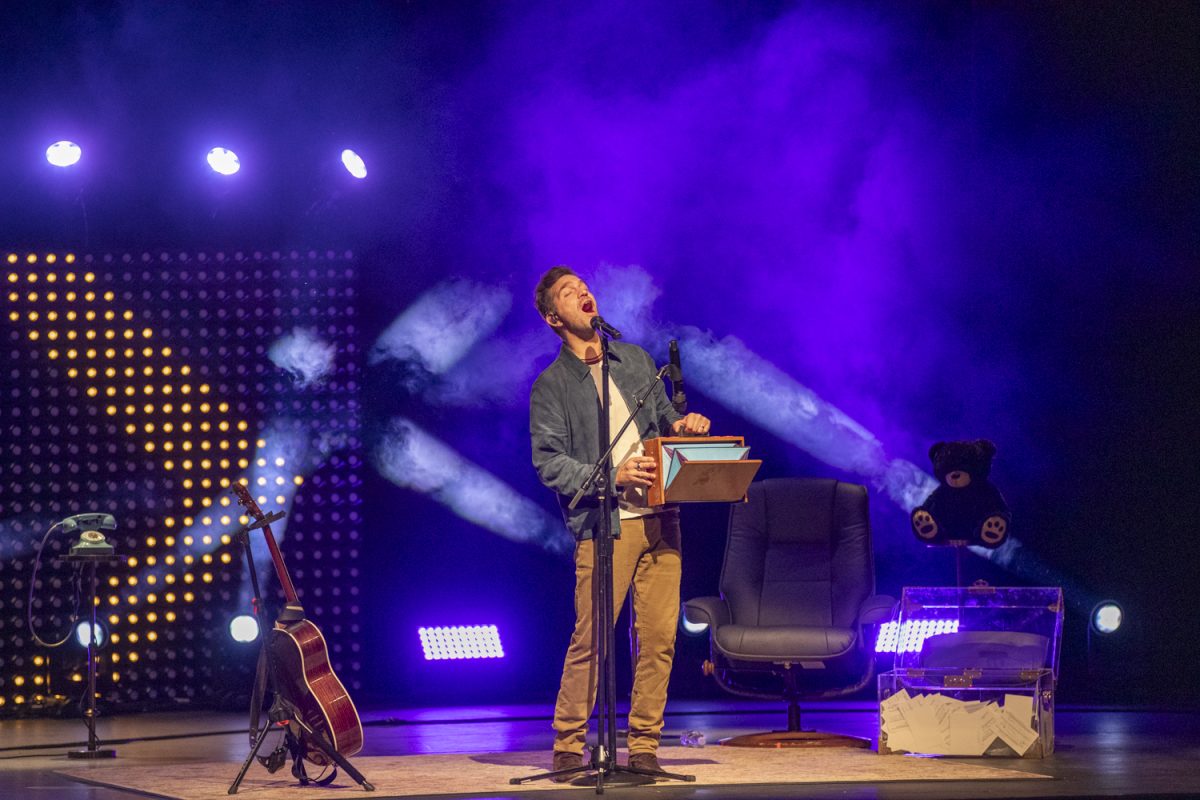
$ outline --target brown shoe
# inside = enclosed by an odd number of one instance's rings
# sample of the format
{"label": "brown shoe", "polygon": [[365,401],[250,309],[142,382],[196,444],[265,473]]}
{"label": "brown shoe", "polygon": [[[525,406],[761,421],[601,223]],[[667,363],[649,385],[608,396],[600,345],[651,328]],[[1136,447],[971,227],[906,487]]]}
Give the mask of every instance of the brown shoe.
{"label": "brown shoe", "polygon": [[[583,758],[581,754],[562,751],[553,752],[552,772],[558,772],[564,770],[577,769],[583,767]],[[551,780],[557,783],[563,783],[572,780],[576,775],[572,773],[554,776]]]}
{"label": "brown shoe", "polygon": [[655,753],[651,752],[641,752],[630,754],[628,763],[631,768],[646,772],[657,773],[661,773],[665,772],[659,763]]}

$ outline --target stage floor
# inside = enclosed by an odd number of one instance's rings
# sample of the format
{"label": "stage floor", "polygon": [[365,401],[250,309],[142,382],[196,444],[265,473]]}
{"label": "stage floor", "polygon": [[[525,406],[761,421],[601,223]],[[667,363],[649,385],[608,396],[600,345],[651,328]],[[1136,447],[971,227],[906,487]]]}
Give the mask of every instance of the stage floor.
{"label": "stage floor", "polygon": [[[1071,708],[1058,710],[1055,753],[1047,759],[954,759],[966,763],[1053,775],[1054,781],[1004,781],[819,784],[713,788],[664,783],[651,787],[610,787],[607,793],[628,796],[749,799],[830,797],[941,800],[947,798],[982,798],[1200,795],[1200,713],[1139,710]],[[541,750],[550,746],[548,706],[493,706],[366,711],[366,756]],[[100,734],[105,743],[115,743],[121,763],[142,765],[241,760],[248,750],[245,715],[184,712],[121,715],[100,720]],[[64,757],[65,751],[83,744],[85,730],[80,720],[50,719],[0,720],[0,799],[49,798],[69,800],[114,800],[145,796],[137,793],[81,784],[54,773],[81,765]],[[677,743],[681,730],[703,730],[710,743],[722,737],[780,727],[784,718],[778,707],[754,703],[679,701],[669,706],[664,741]],[[869,705],[805,706],[804,727],[874,738],[877,732],[875,713]],[[535,798],[583,797],[580,788],[539,792]]]}

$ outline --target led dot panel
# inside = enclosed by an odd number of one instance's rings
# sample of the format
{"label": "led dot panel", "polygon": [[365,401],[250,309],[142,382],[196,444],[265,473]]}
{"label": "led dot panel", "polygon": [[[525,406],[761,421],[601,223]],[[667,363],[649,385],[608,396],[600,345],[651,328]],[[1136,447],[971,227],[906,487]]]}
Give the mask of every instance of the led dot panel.
{"label": "led dot panel", "polygon": [[474,626],[419,627],[418,632],[426,660],[450,660],[503,658],[504,654],[497,627],[493,625],[476,625]]}
{"label": "led dot panel", "polygon": [[[308,615],[323,628],[337,673],[352,690],[359,687],[361,507],[360,370],[353,256],[349,253],[291,251],[239,253],[5,253],[0,269],[3,317],[0,419],[5,444],[0,462],[0,713],[52,707],[78,700],[87,658],[73,636],[62,648],[42,648],[30,639],[26,617],[32,559],[47,527],[70,515],[98,510],[116,516],[119,528],[110,535],[121,562],[99,569],[98,615],[104,632],[97,691],[110,704],[149,706],[205,701],[242,678],[222,673],[239,646],[228,636],[229,619],[249,609],[245,562],[229,535],[246,519],[228,491],[232,481],[244,481],[264,511],[287,510],[286,520],[273,526]],[[62,561],[72,541],[55,533],[49,542],[35,589],[34,610],[42,638],[63,638],[74,606],[73,570]],[[264,579],[271,609],[278,603],[278,584],[267,561]]]}
{"label": "led dot panel", "polygon": [[907,620],[903,624],[893,621],[885,623],[881,626],[877,637],[875,653],[913,653],[922,651],[925,640],[934,635],[958,632],[959,623],[958,619],[929,619],[925,620]]}

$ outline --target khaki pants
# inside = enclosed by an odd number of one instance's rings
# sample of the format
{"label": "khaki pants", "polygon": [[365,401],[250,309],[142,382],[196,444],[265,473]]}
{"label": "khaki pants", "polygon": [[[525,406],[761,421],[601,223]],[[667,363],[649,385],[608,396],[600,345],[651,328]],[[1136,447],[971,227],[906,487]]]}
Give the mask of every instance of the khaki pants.
{"label": "khaki pants", "polygon": [[[629,721],[628,749],[630,753],[654,753],[658,747],[674,650],[680,602],[681,544],[678,512],[674,511],[621,521],[621,536],[613,542],[613,597],[615,621],[631,584],[639,648],[634,674]],[[593,588],[592,583],[594,548],[591,539],[576,544],[575,627],[566,656],[554,717],[555,751],[583,753],[588,722],[596,701],[598,673],[592,627]]]}

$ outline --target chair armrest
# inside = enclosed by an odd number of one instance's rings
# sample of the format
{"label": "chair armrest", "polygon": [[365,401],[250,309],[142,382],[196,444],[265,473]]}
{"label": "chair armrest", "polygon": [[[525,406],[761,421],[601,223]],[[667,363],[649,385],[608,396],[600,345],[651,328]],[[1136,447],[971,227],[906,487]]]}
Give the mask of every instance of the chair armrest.
{"label": "chair armrest", "polygon": [[687,620],[694,624],[706,623],[712,629],[720,625],[728,624],[730,620],[730,614],[726,603],[722,597],[711,596],[691,599],[684,603],[684,613]]}
{"label": "chair armrest", "polygon": [[895,599],[889,596],[881,595],[874,595],[866,599],[859,608],[858,623],[863,626],[878,624],[889,621],[892,617],[896,604]]}

